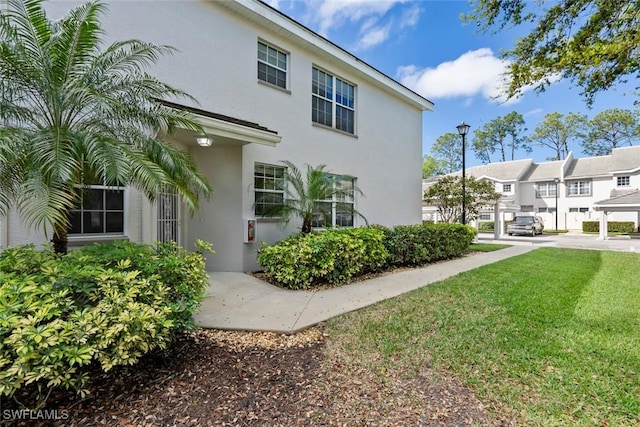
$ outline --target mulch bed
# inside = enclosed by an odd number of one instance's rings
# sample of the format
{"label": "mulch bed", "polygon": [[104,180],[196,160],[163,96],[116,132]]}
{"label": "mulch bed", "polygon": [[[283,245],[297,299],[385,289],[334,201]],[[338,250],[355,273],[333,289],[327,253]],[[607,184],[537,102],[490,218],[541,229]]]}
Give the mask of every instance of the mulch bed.
{"label": "mulch bed", "polygon": [[[90,387],[90,395],[83,399],[73,393],[53,392],[43,408],[47,410],[67,411],[68,419],[55,421],[14,421],[9,425],[202,426],[363,426],[430,425],[437,426],[505,425],[509,423],[493,416],[475,396],[455,378],[427,367],[412,379],[388,378],[382,381],[375,375],[325,350],[327,338],[320,328],[313,328],[295,335],[200,330],[180,337],[171,348],[160,355],[148,355],[133,367],[119,368],[95,378]],[[3,398],[2,411],[20,408],[15,401]],[[24,402],[29,398],[23,394],[16,396]]]}

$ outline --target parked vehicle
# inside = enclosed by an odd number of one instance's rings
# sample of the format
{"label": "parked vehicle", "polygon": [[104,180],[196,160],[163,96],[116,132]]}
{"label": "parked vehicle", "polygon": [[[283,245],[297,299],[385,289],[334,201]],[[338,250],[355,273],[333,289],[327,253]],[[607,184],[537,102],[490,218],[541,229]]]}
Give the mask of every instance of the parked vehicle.
{"label": "parked vehicle", "polygon": [[517,235],[529,235],[533,236],[543,233],[544,225],[542,218],[534,215],[516,215],[507,227],[507,232],[509,236],[516,234]]}

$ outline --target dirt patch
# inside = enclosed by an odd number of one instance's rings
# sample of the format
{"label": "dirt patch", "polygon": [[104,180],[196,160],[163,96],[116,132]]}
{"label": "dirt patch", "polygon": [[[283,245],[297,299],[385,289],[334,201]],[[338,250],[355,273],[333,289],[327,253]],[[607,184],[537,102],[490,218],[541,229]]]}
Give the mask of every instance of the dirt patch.
{"label": "dirt patch", "polygon": [[[172,347],[162,354],[144,357],[135,367],[120,368],[99,376],[93,383],[89,397],[81,399],[72,393],[57,392],[50,396],[44,409],[68,412],[68,419],[54,422],[14,422],[10,425],[64,425],[75,426],[96,425],[119,426],[319,426],[342,425],[373,426],[410,425],[454,426],[475,425],[505,425],[489,413],[484,405],[456,379],[427,367],[412,379],[382,378],[354,363],[326,354],[326,337],[320,328],[313,328],[298,334],[288,335],[203,330],[180,337]],[[2,410],[20,408],[15,402],[4,398]],[[19,399],[28,399],[23,393]]]}

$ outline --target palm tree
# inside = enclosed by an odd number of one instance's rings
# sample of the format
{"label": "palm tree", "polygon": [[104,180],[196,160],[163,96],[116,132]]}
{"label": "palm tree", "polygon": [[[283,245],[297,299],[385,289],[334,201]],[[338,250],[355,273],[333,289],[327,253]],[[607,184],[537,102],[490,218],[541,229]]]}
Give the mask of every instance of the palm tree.
{"label": "palm tree", "polygon": [[135,40],[118,42],[100,50],[102,30],[99,17],[106,7],[98,2],[90,2],[71,10],[67,16],[56,22],[48,21],[41,0],[9,0],[0,17],[0,212],[5,213],[13,204],[29,226],[44,230],[46,236],[51,230],[55,251],[65,253],[70,212],[81,199],[84,185],[99,177],[106,185],[134,186],[153,200],[160,188],[174,188],[193,212],[197,208],[199,196],[209,196],[211,187],[186,154],[161,139],[178,128],[201,131],[200,127],[187,112],[174,110],[155,101],[169,97],[191,97],[146,73],[144,68],[158,61],[161,56],[172,53],[175,49]]}
{"label": "palm tree", "polygon": [[[355,186],[343,186],[346,177],[331,174],[326,171],[326,164],[313,167],[306,165],[306,176],[292,163],[288,161],[281,162],[287,167],[286,174],[285,196],[282,204],[275,206],[267,212],[267,216],[278,216],[281,223],[288,224],[292,218],[302,218],[301,233],[311,233],[314,218],[320,216],[325,222],[331,215],[331,204],[336,203],[336,210],[347,211],[366,220],[364,216],[354,208],[352,203],[343,201],[352,199],[355,192],[362,195],[361,190]],[[330,204],[325,201],[332,201]]]}

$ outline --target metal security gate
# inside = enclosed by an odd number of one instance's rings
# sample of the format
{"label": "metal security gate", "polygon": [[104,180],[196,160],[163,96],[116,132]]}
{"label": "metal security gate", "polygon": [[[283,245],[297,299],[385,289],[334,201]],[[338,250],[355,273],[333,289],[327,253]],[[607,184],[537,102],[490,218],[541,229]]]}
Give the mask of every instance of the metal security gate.
{"label": "metal security gate", "polygon": [[157,203],[157,240],[163,243],[173,241],[179,244],[181,236],[180,229],[181,217],[180,200],[178,194],[173,190],[164,190],[158,194]]}

